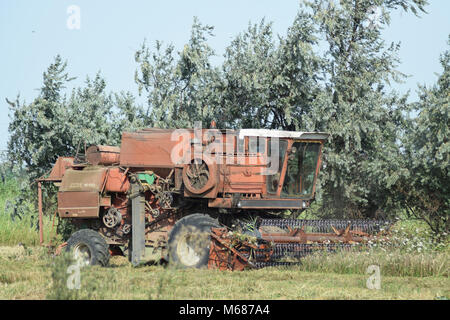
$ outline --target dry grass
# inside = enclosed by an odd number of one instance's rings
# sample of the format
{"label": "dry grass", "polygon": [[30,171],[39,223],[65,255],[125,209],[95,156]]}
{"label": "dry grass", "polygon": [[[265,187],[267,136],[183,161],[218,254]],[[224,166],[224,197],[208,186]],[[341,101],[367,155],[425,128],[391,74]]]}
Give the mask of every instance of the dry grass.
{"label": "dry grass", "polygon": [[450,296],[450,281],[447,273],[424,277],[414,276],[390,276],[382,272],[381,290],[371,290],[366,288],[367,276],[364,271],[356,268],[357,272],[336,273],[335,271],[313,270],[312,264],[298,268],[270,268],[240,272],[224,272],[213,270],[177,270],[160,266],[148,266],[133,268],[124,257],[112,257],[110,266],[106,268],[96,267],[86,267],[81,270],[81,290],[70,290],[65,286],[67,261],[59,257],[53,258],[47,254],[44,248],[2,247],[0,251],[0,299],[126,299],[431,299]]}
{"label": "dry grass", "polygon": [[306,271],[346,274],[365,274],[365,272],[370,265],[376,265],[380,267],[381,271],[384,276],[414,277],[422,277],[435,276],[448,278],[449,274],[450,254],[448,250],[438,252],[434,251],[420,252],[404,252],[397,249],[386,250],[378,249],[372,249],[361,252],[341,252],[333,254],[317,254],[308,256],[302,259],[302,263],[301,270]]}

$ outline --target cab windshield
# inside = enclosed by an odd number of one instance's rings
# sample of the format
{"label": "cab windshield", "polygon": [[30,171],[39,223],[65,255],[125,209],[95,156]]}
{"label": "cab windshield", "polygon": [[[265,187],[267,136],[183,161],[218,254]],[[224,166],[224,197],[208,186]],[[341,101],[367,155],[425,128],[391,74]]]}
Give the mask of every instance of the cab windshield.
{"label": "cab windshield", "polygon": [[315,180],[318,158],[321,144],[316,142],[294,142],[290,151],[287,155],[287,168],[283,186],[281,196],[286,198],[301,197],[307,197],[312,195]]}

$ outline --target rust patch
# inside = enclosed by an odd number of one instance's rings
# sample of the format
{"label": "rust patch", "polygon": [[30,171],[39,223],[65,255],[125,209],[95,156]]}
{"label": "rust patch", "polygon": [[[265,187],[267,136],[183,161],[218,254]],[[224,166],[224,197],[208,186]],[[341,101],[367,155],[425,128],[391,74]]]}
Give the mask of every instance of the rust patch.
{"label": "rust patch", "polygon": [[101,192],[104,184],[107,168],[97,167],[88,167],[83,170],[68,169],[65,174],[59,191],[64,192],[92,191]]}
{"label": "rust patch", "polygon": [[99,217],[99,192],[69,192],[58,192],[58,213],[60,217],[65,218],[95,218]]}
{"label": "rust patch", "polygon": [[99,145],[95,145],[89,147],[86,152],[86,159],[90,164],[95,165],[107,165],[118,164],[120,160],[120,149],[119,147]]}

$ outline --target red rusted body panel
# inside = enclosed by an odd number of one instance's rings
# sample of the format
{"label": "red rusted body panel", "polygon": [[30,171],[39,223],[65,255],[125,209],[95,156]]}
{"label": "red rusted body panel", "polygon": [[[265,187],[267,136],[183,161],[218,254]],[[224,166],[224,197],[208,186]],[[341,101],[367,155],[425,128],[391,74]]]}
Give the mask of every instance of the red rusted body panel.
{"label": "red rusted body panel", "polygon": [[65,218],[98,218],[100,205],[99,204],[99,193],[95,191],[78,192],[74,191],[70,191],[66,192],[58,192],[58,213],[60,217]]}
{"label": "red rusted body panel", "polygon": [[61,181],[64,175],[66,170],[72,166],[74,162],[74,158],[72,157],[58,157],[58,158],[51,171],[48,177],[39,179],[41,181]]}
{"label": "red rusted body panel", "polygon": [[224,192],[231,193],[247,193],[262,194],[264,189],[265,180],[265,176],[261,175],[262,167],[257,167],[243,164],[245,165],[228,165],[225,170],[226,170],[226,179],[224,182]]}
{"label": "red rusted body panel", "polygon": [[89,147],[86,152],[86,159],[90,164],[95,165],[109,165],[118,164],[120,160],[120,149],[119,147],[99,145],[95,145]]}
{"label": "red rusted body panel", "polygon": [[176,141],[171,141],[171,137],[173,130],[163,130],[159,130],[144,132],[129,133],[125,132],[122,136],[121,152],[120,161],[120,165],[125,167],[144,168],[172,168],[176,165],[171,160],[171,152],[173,148],[177,143]]}
{"label": "red rusted body panel", "polygon": [[130,184],[127,176],[125,172],[118,167],[112,167],[114,168],[109,168],[107,173],[105,189],[109,192],[115,192],[124,193],[128,191],[130,187]]}
{"label": "red rusted body panel", "polygon": [[[280,179],[276,188],[276,192],[268,193],[266,184],[267,175],[263,174],[268,166],[268,138],[259,137],[264,143],[264,148],[255,153],[249,147],[250,141],[249,137],[238,138],[237,131],[214,130],[212,138],[202,133],[202,138],[196,138],[194,129],[183,129],[183,133],[176,134],[174,129],[157,129],[151,128],[132,133],[123,133],[120,160],[120,165],[131,170],[157,170],[161,168],[171,169],[176,167],[181,169],[181,176],[177,170],[176,177],[176,185],[181,187],[181,181],[184,186],[184,197],[215,199],[219,193],[230,197],[234,194],[246,195],[258,199],[282,199],[287,201],[273,202],[266,202],[260,205],[253,204],[240,207],[259,209],[268,208],[291,209],[295,207],[302,208],[302,202],[297,200],[291,201],[287,198],[281,197],[281,192],[287,168],[288,157],[284,157],[284,162],[280,164]],[[190,186],[189,180],[186,176],[187,162],[175,163],[171,153],[179,154],[180,150],[191,150],[191,159],[197,158],[193,145],[194,142],[201,142],[201,150],[209,149],[214,157],[212,161],[219,160],[219,164],[212,164],[204,154],[201,158],[206,161],[211,174],[207,184],[203,188],[196,190]],[[209,207],[217,206],[223,208],[230,208],[234,205],[232,201],[226,200],[219,202],[213,200],[209,202]],[[288,151],[292,148],[294,141],[304,141],[300,138],[291,138],[285,136],[279,139],[288,141]],[[315,141],[311,135],[305,141],[317,142],[322,146],[324,138]],[[311,194],[301,199],[308,200],[314,197],[315,189],[315,183]],[[317,176],[320,166],[320,153],[319,160],[316,167],[315,176]],[[214,148],[212,142],[217,143]]]}
{"label": "red rusted body panel", "polygon": [[[225,192],[234,193],[238,192],[255,193],[262,194],[264,187],[264,176],[260,175],[264,160],[261,155],[253,155],[251,160],[248,156],[231,156],[232,164],[227,164],[227,159],[225,158],[226,146],[224,146],[222,151],[215,155],[221,158],[219,164],[214,164],[214,159],[210,160],[203,155],[203,160],[206,161],[210,170],[210,179],[207,184],[202,189],[198,190],[191,188],[184,169],[182,173],[183,182],[186,187],[185,192],[185,197],[215,198],[218,192]],[[171,154],[177,150],[186,150],[190,148],[190,144],[194,139],[194,130],[185,130],[184,140],[176,139],[178,136],[173,135],[174,130],[151,129],[134,133],[123,133],[122,140],[120,162],[121,166],[136,168],[143,168],[155,170],[158,168],[172,168],[180,165],[172,161]],[[236,149],[234,136],[229,137],[217,130],[217,134],[222,135],[222,141],[226,140],[233,145],[227,148],[235,153]],[[209,140],[205,138],[201,141],[206,144]],[[192,157],[194,157],[194,149],[191,150]]]}
{"label": "red rusted body panel", "polygon": [[99,193],[102,191],[104,187],[106,174],[108,169],[105,167],[87,167],[82,170],[70,169],[67,170],[62,181],[61,186],[59,190],[61,192],[69,192],[67,191],[78,192],[95,191]]}
{"label": "red rusted body panel", "polygon": [[75,169],[68,169],[65,174],[58,193],[58,212],[60,217],[83,218],[94,218],[99,217],[100,201],[100,193],[104,190],[107,168],[101,167],[91,167],[83,170]]}

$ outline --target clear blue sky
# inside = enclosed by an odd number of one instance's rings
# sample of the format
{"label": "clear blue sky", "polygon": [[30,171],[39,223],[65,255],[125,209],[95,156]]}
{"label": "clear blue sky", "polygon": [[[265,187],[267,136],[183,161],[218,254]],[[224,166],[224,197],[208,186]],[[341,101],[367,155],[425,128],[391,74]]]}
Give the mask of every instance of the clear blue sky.
{"label": "clear blue sky", "polygon": [[[274,33],[284,34],[292,22],[298,9],[299,0],[270,1],[266,0],[217,0],[117,1],[43,0],[39,1],[1,0],[0,5],[0,39],[1,43],[0,58],[0,113],[0,150],[5,150],[8,137],[8,106],[4,98],[14,99],[18,93],[28,102],[32,101],[41,85],[43,72],[58,53],[68,60],[68,70],[72,76],[78,77],[73,86],[81,85],[87,75],[94,76],[99,69],[107,80],[109,91],[128,90],[136,94],[137,90],[133,77],[136,67],[133,54],[145,38],[150,42],[158,39],[168,43],[172,42],[178,50],[188,40],[193,16],[198,16],[201,22],[215,26],[215,37],[209,42],[218,56],[214,62],[219,62],[226,46],[234,36],[247,27],[249,21],[256,22],[263,18],[274,22]],[[417,84],[433,84],[436,80],[435,72],[440,72],[439,56],[447,47],[446,43],[450,28],[450,0],[431,0],[432,4],[427,9],[429,14],[418,18],[410,13],[393,13],[391,26],[383,33],[386,41],[402,41],[400,56],[402,61],[399,70],[411,76],[405,84],[395,86],[401,92],[412,91],[414,97]],[[66,24],[69,15],[66,9],[71,5],[78,5],[81,11],[81,29],[71,31]]]}

